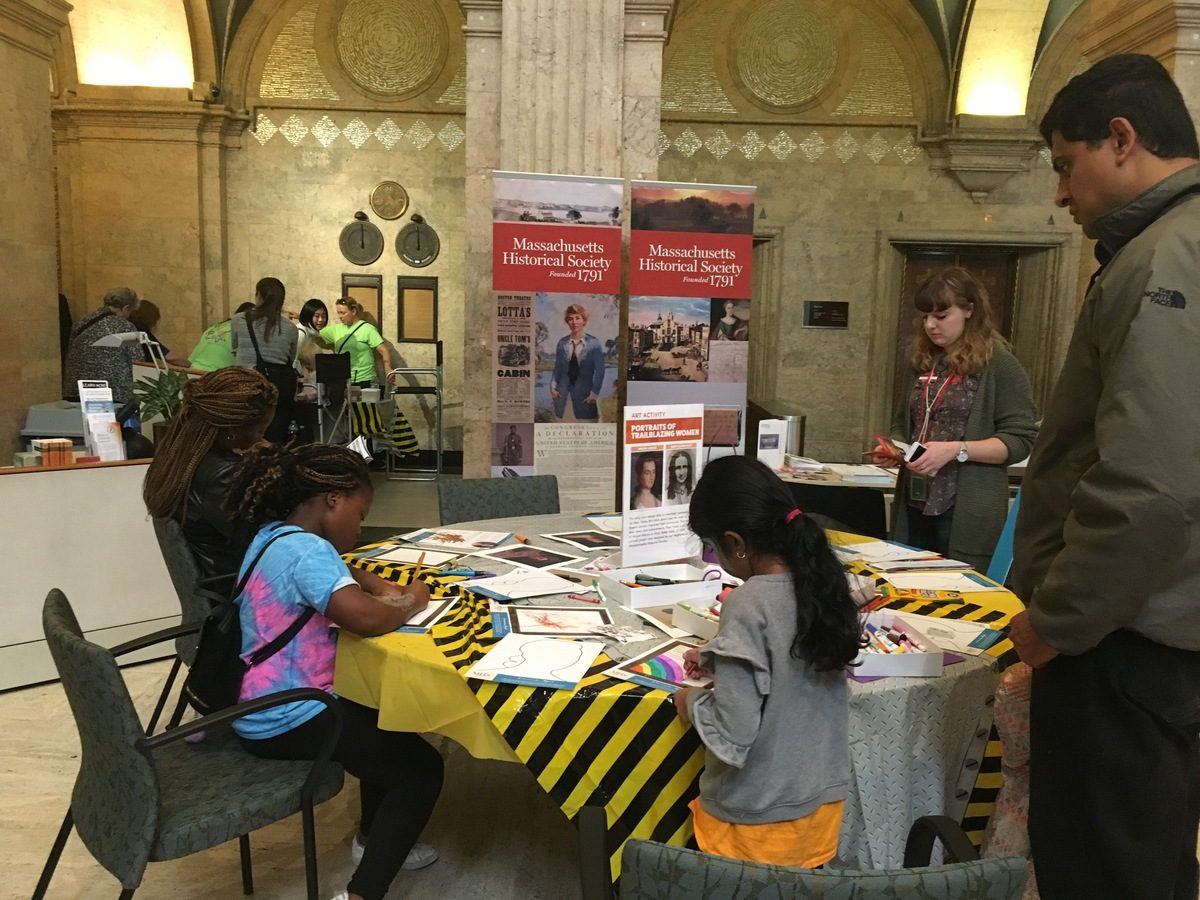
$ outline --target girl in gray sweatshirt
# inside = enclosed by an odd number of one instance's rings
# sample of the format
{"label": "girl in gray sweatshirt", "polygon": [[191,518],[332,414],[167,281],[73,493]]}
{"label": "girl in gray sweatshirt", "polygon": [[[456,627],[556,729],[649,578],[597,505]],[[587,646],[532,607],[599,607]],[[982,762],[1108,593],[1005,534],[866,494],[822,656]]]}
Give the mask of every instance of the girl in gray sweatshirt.
{"label": "girl in gray sweatshirt", "polygon": [[702,649],[689,652],[689,665],[714,675],[711,689],[684,688],[673,695],[680,717],[694,726],[707,751],[698,800],[692,804],[697,843],[704,852],[780,865],[813,867],[835,857],[849,773],[848,726],[849,695],[844,668],[859,654],[862,629],[842,571],[821,528],[797,510],[786,486],[768,467],[755,460],[731,455],[708,464],[690,502],[690,528],[716,553],[725,570],[746,582],[731,592],[722,607],[720,633]]}

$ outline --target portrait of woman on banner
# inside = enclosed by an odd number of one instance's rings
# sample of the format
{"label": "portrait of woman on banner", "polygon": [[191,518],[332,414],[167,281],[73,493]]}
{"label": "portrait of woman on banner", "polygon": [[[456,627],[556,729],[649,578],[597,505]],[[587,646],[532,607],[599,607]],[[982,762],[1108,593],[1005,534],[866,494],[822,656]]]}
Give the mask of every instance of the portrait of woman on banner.
{"label": "portrait of woman on banner", "polygon": [[569,399],[571,416],[577,422],[599,422],[599,401],[605,378],[605,354],[600,339],[585,331],[589,317],[587,309],[580,304],[571,304],[565,310],[564,319],[569,333],[559,340],[556,347],[554,368],[550,386],[550,392],[555,417],[562,419],[566,417]]}
{"label": "portrait of woman on banner", "polygon": [[711,339],[719,341],[749,341],[749,321],[748,304],[744,301],[738,301],[731,299],[713,299],[714,319],[711,329]]}

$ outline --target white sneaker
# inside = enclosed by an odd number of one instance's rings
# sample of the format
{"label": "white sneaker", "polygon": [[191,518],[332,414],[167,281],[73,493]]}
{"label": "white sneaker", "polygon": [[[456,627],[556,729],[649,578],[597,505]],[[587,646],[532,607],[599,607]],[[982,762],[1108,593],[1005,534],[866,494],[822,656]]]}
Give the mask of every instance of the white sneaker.
{"label": "white sneaker", "polygon": [[[436,862],[439,857],[436,849],[429,844],[417,842],[412,846],[401,869],[410,870],[416,870],[424,868]],[[351,851],[351,862],[356,866],[360,863],[366,846],[361,842],[357,833],[352,840]]]}

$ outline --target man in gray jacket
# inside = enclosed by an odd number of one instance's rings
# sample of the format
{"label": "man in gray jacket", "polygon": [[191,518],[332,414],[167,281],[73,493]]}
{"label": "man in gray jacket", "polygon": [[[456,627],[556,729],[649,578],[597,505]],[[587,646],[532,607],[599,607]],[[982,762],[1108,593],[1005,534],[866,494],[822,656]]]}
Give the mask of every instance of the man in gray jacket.
{"label": "man in gray jacket", "polygon": [[1011,637],[1022,659],[1034,667],[1031,713],[1031,774],[1029,830],[1041,897],[1137,900],[1197,897],[1197,825],[1200,813],[1200,400],[1200,163],[1196,132],[1180,93],[1163,67],[1149,56],[1123,55],[1101,61],[1062,88],[1040,125],[1059,177],[1056,200],[1093,239],[1102,266],[1089,287],[1057,385],[1028,466],[1016,532],[1011,585],[1029,607],[1012,622]]}

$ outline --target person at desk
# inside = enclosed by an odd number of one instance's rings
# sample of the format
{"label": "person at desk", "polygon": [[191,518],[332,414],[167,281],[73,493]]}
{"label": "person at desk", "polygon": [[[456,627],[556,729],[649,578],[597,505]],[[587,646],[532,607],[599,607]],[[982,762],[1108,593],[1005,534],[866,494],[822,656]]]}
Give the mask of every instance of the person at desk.
{"label": "person at desk", "polygon": [[[247,671],[240,693],[241,702],[290,688],[309,687],[332,692],[336,639],[331,623],[368,637],[393,631],[429,604],[429,590],[418,581],[400,587],[360,568],[349,569],[339,555],[352,549],[374,498],[370,474],[362,458],[344,447],[316,443],[292,448],[262,444],[248,451],[232,482],[232,494],[242,499],[238,515],[259,530],[246,555],[240,578],[255,559],[254,571],[239,599],[243,654],[247,655],[283,631],[302,614],[312,614],[291,642],[274,656]],[[377,711],[337,697],[338,713],[316,701],[297,702],[240,717],[232,724],[247,751],[268,759],[311,759],[333,728],[340,731],[332,756],[360,781],[360,829],[352,854],[360,860],[342,898],[382,900],[401,868],[416,869],[432,864],[438,857],[431,845],[416,843],[433,810],[444,780],[441,754],[417,734],[379,729]]]}
{"label": "person at desk", "polygon": [[890,430],[891,438],[925,446],[924,452],[906,464],[895,445],[871,452],[872,461],[882,465],[904,465],[896,487],[892,538],[969,563],[980,572],[986,570],[1008,513],[1007,466],[1026,458],[1036,435],[1036,411],[1028,378],[994,326],[985,288],[964,269],[952,267],[931,275],[917,288],[914,298],[919,327],[910,352],[913,369]]}
{"label": "person at desk", "polygon": [[691,804],[696,841],[703,852],[777,865],[815,867],[835,857],[845,798],[850,784],[849,693],[845,671],[864,643],[855,603],[822,529],[795,507],[788,488],[764,463],[740,455],[713,460],[706,468],[690,503],[689,525],[729,573],[744,580],[723,602],[718,633],[706,646],[685,652],[687,675],[713,674],[712,689],[684,687],[672,696],[680,719],[693,725],[706,749],[699,798]]}
{"label": "person at desk", "polygon": [[284,285],[277,278],[267,277],[257,281],[253,308],[232,317],[232,345],[237,365],[257,369],[276,387],[278,394],[275,415],[267,429],[266,436],[271,442],[282,443],[289,439],[288,428],[292,420],[293,401],[298,387],[295,366],[298,338],[297,327],[282,313],[286,294]]}
{"label": "person at desk", "polygon": [[[232,319],[230,318],[211,326],[204,331],[188,359],[189,367],[198,371],[207,372],[237,364],[232,348]],[[247,300],[236,308],[235,314],[244,313],[255,305]]]}
{"label": "person at desk", "polygon": [[189,361],[187,357],[182,357],[172,354],[170,348],[159,340],[154,331],[161,319],[161,312],[157,304],[143,298],[128,319],[135,329],[144,333],[150,341],[158,345],[158,350],[154,352],[150,346],[142,346],[143,362],[155,363],[160,350],[163,360],[168,364],[185,368],[189,367]]}
{"label": "person at desk", "polygon": [[661,490],[658,486],[658,470],[663,454],[651,452],[638,454],[633,463],[633,483],[630,503],[631,509],[642,509],[657,508],[662,505]]}
{"label": "person at desk", "polygon": [[254,533],[226,508],[233,470],[241,452],[261,440],[275,412],[277,390],[255,370],[233,366],[214,371],[184,384],[181,409],[172,421],[147,470],[143,488],[143,498],[149,514],[156,518],[177,518],[203,578],[231,575],[239,566]]}
{"label": "person at desk", "polygon": [[72,329],[63,380],[63,398],[70,401],[79,401],[78,380],[107,380],[112,393],[114,403],[118,408],[132,399],[132,364],[141,357],[141,347],[136,342],[114,347],[95,347],[94,342],[106,336],[137,331],[128,321],[140,302],[138,294],[128,287],[118,287],[107,291],[100,309],[83,317]]}

